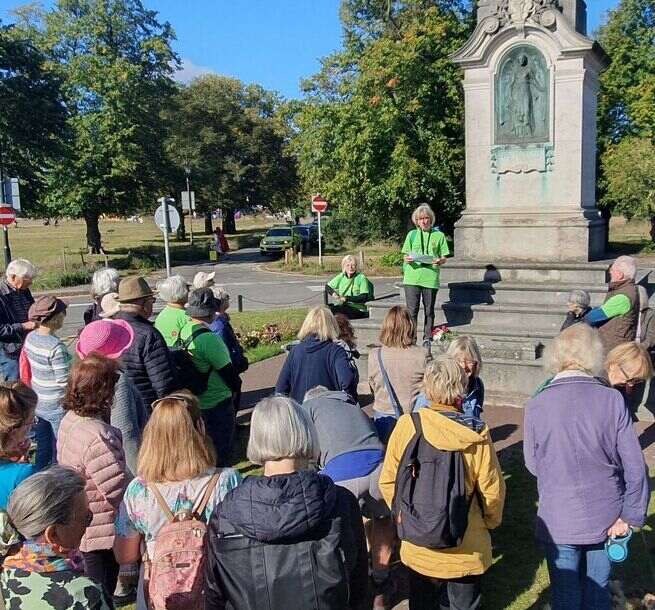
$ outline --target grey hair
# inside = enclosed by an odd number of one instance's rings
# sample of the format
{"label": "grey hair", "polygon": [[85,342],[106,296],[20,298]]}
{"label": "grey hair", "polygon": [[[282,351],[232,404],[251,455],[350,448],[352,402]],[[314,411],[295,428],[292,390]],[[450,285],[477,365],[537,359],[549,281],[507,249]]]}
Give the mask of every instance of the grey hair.
{"label": "grey hair", "polygon": [[330,392],[330,390],[324,386],[320,385],[315,387],[308,390],[304,395],[303,402],[322,396]]}
{"label": "grey hair", "polygon": [[28,259],[13,259],[8,265],[5,272],[5,277],[13,276],[34,279],[37,275],[37,269]]}
{"label": "grey hair", "polygon": [[26,479],[15,489],[10,498],[7,508],[7,512],[12,523],[22,536],[27,539],[33,539],[42,534],[51,525],[69,525],[74,509],[75,498],[85,489],[85,480],[80,474],[71,468],[55,465]]}
{"label": "grey hair", "polygon": [[269,461],[275,461],[286,458],[311,460],[317,458],[319,449],[315,427],[308,414],[292,399],[281,395],[264,398],[256,406],[252,414],[250,426],[250,435],[247,450],[247,459],[253,463],[262,465]]}
{"label": "grey hair", "polygon": [[427,204],[420,204],[413,212],[411,218],[412,221],[415,226],[418,226],[418,219],[421,213],[426,213],[430,216],[431,220],[431,226],[434,226],[436,219],[434,212],[431,207]]}
{"label": "grey hair", "polygon": [[225,299],[229,298],[229,294],[226,289],[222,286],[212,286],[211,289],[216,299],[221,302],[221,306],[224,303]]}
{"label": "grey hair", "polygon": [[591,299],[590,295],[587,291],[580,289],[573,289],[569,294],[567,302],[571,309],[578,313],[584,312],[590,305]]}
{"label": "grey hair", "polygon": [[634,280],[636,273],[636,262],[634,258],[626,255],[624,255],[617,258],[613,263],[612,267],[622,272],[627,279]]}
{"label": "grey hair", "polygon": [[356,272],[359,268],[359,264],[357,259],[354,255],[350,254],[349,254],[345,256],[344,256],[341,262],[341,266],[342,272],[344,272],[345,266],[348,262],[354,262]]}
{"label": "grey hair", "polygon": [[183,304],[187,302],[189,290],[186,280],[180,275],[173,275],[162,281],[157,283],[157,289],[159,292],[159,296],[165,303],[172,303]]}
{"label": "grey hair", "polygon": [[604,349],[598,331],[585,324],[577,324],[568,328],[558,335],[546,349],[544,357],[544,367],[547,373],[554,374],[569,370],[581,370],[593,375],[599,375],[603,369]]}
{"label": "grey hair", "polygon": [[115,268],[105,268],[95,271],[92,277],[91,288],[91,293],[93,298],[101,297],[111,292],[117,292],[120,280],[119,273]]}

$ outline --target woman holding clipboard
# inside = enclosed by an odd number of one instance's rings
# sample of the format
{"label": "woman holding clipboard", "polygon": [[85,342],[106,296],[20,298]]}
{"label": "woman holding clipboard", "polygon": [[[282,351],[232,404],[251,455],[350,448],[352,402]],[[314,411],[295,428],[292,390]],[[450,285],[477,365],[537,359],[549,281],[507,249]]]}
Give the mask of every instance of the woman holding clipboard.
{"label": "woman holding clipboard", "polygon": [[432,331],[434,324],[434,311],[437,293],[440,283],[440,266],[445,263],[447,257],[450,253],[445,235],[437,229],[433,228],[435,221],[435,215],[429,205],[423,204],[416,208],[412,215],[412,221],[417,228],[410,231],[406,237],[402,250],[404,255],[403,280],[407,306],[416,324],[421,301],[423,301],[425,320],[423,339],[424,347],[431,341]]}

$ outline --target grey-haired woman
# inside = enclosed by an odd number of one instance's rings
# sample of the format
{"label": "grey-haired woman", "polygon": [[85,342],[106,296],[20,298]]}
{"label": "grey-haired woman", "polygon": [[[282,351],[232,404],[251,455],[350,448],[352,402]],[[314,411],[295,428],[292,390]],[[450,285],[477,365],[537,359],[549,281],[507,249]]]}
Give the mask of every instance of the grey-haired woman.
{"label": "grey-haired woman", "polygon": [[0,587],[6,607],[15,610],[42,610],[70,608],[109,610],[113,605],[102,586],[95,581],[80,574],[74,560],[81,539],[91,519],[91,514],[85,492],[85,482],[81,475],[71,469],[60,466],[54,466],[49,469],[31,476],[20,484],[12,494],[6,513],[0,513],[0,554],[3,558]]}
{"label": "grey-haired woman", "polygon": [[118,271],[113,268],[105,268],[97,271],[92,275],[91,290],[92,304],[84,311],[83,316],[84,324],[86,325],[101,318],[102,309],[101,302],[103,297],[108,293],[117,292],[120,279]]}
{"label": "grey-haired woman", "polygon": [[580,289],[574,289],[569,294],[567,303],[568,311],[564,322],[560,330],[562,331],[573,325],[583,321],[586,314],[591,310],[590,301],[591,301],[589,293],[587,291]]}

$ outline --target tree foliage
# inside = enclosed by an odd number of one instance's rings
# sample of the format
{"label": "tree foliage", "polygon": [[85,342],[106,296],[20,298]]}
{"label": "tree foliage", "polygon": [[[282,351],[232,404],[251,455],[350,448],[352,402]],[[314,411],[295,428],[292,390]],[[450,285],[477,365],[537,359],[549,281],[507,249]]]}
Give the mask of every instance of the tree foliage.
{"label": "tree foliage", "polygon": [[461,3],[414,0],[402,2],[390,0],[347,0],[341,6],[346,40],[344,50],[325,59],[321,72],[304,85],[309,100],[298,105],[296,119],[299,132],[296,142],[302,180],[307,193],[319,191],[338,207],[338,215],[350,221],[353,234],[363,237],[400,237],[412,210],[419,202],[429,202],[434,208],[441,224],[452,225],[462,208],[464,187],[463,102],[460,73],[448,57],[467,40],[472,22]]}

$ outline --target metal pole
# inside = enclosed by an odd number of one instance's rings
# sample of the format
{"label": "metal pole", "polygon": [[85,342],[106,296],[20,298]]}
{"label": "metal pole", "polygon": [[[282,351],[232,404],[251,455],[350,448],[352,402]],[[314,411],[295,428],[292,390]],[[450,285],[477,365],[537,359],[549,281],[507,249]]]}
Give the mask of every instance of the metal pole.
{"label": "metal pole", "polygon": [[193,245],[194,241],[193,226],[193,219],[194,207],[191,194],[190,187],[190,182],[189,178],[190,172],[186,172],[186,188],[189,200],[189,209],[190,231],[190,245]]}
{"label": "metal pole", "polygon": [[[8,227],[3,224],[3,236],[4,254],[5,270],[11,261],[11,253],[8,234]],[[4,180],[3,171],[2,147],[0,143],[0,205],[5,206]]]}
{"label": "metal pole", "polygon": [[169,278],[171,274],[170,263],[169,236],[170,226],[170,221],[168,211],[168,205],[165,197],[160,199],[162,207],[164,222],[164,240],[165,256],[166,274]]}
{"label": "metal pole", "polygon": [[321,222],[321,213],[319,210],[318,215],[318,236],[319,244],[318,242],[319,260],[319,266],[323,267],[322,266],[322,243]]}
{"label": "metal pole", "polygon": [[239,294],[238,296],[237,294],[237,311],[239,312],[243,312],[243,295]]}

